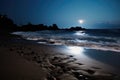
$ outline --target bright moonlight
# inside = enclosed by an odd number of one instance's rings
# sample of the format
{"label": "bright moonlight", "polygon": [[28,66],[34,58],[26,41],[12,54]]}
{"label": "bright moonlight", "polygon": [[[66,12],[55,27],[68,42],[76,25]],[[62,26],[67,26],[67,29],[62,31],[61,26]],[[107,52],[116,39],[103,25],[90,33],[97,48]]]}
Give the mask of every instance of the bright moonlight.
{"label": "bright moonlight", "polygon": [[82,24],[84,23],[84,20],[78,20],[79,23]]}

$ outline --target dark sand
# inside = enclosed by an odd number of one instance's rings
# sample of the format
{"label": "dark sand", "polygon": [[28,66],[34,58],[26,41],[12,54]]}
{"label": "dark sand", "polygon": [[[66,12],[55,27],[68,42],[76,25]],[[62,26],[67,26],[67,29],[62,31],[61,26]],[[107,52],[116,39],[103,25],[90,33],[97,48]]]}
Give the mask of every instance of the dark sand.
{"label": "dark sand", "polygon": [[87,67],[84,66],[86,65],[82,62],[78,61],[77,60],[73,55],[66,55],[61,51],[57,49],[60,49],[57,47],[61,47],[61,50],[62,50],[62,46],[43,45],[32,43],[34,42],[24,40],[18,37],[14,37],[8,36],[10,37],[1,37],[0,44],[0,80],[120,80],[120,79],[119,75],[111,72],[105,71],[100,71],[101,67],[92,66],[91,68]]}

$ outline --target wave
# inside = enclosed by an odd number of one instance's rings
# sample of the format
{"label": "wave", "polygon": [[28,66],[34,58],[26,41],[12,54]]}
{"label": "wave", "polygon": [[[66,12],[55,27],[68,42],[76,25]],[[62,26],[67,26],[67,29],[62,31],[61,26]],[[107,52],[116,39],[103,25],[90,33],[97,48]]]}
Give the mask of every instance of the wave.
{"label": "wave", "polygon": [[113,37],[107,36],[98,36],[87,34],[88,33],[83,31],[71,32],[64,32],[64,31],[62,32],[58,31],[60,32],[55,31],[57,32],[49,31],[40,31],[36,32],[15,32],[11,34],[23,35],[22,36],[22,37],[28,40],[33,40],[38,42],[36,43],[43,44],[58,45],[76,46],[86,47],[88,48],[101,50],[110,51],[120,52],[120,37],[115,37],[111,36]]}
{"label": "wave", "polygon": [[84,40],[77,40],[79,39],[73,40],[63,40],[57,39],[59,40],[53,39],[45,39],[41,37],[42,38],[26,38],[29,40],[38,40],[36,41],[40,44],[45,44],[56,45],[60,45],[75,46],[85,47],[89,48],[94,49],[107,51],[111,51],[120,52],[120,45],[118,43],[106,42],[101,42],[103,41],[99,42],[96,42]]}

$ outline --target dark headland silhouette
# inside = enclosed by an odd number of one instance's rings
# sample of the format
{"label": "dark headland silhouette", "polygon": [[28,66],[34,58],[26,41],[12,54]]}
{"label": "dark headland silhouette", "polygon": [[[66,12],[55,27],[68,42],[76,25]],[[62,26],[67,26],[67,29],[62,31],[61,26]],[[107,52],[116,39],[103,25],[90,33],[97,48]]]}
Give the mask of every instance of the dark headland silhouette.
{"label": "dark headland silhouette", "polygon": [[15,24],[14,24],[13,20],[7,17],[7,15],[0,15],[0,32],[11,32],[16,30],[17,29],[17,25]]}
{"label": "dark headland silhouette", "polygon": [[34,31],[47,30],[85,30],[85,28],[79,27],[80,26],[67,28],[63,29],[61,29],[56,25],[58,24],[53,24],[49,26],[42,24],[33,25],[33,24],[29,22],[27,25],[23,25],[19,26],[13,22],[13,20],[7,17],[9,16],[6,15],[0,15],[0,32],[4,33],[8,33],[16,31]]}

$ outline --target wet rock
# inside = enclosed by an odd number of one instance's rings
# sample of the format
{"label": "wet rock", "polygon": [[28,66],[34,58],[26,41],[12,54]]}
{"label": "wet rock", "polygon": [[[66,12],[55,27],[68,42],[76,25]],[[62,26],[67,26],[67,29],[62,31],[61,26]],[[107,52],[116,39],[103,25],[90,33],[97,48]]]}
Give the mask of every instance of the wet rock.
{"label": "wet rock", "polygon": [[47,75],[47,80],[57,80],[54,76],[50,75],[48,77]]}
{"label": "wet rock", "polygon": [[59,57],[53,57],[52,61],[53,59],[53,61],[59,59]]}
{"label": "wet rock", "polygon": [[84,65],[81,63],[76,63],[76,64],[80,65]]}
{"label": "wet rock", "polygon": [[17,53],[20,53],[20,51],[17,51]]}
{"label": "wet rock", "polygon": [[73,72],[74,76],[79,80],[93,80],[88,76],[86,76],[79,72]]}
{"label": "wet rock", "polygon": [[23,47],[20,47],[19,50],[23,50]]}
{"label": "wet rock", "polygon": [[37,60],[37,63],[41,63],[43,62],[39,60],[38,62]]}
{"label": "wet rock", "polygon": [[100,69],[102,68],[96,67],[91,67],[94,69]]}
{"label": "wet rock", "polygon": [[31,55],[35,54],[34,50],[33,52],[32,50]]}
{"label": "wet rock", "polygon": [[76,61],[74,59],[73,60],[69,60],[65,63],[70,63]]}
{"label": "wet rock", "polygon": [[53,41],[49,41],[50,44],[54,44],[56,42]]}
{"label": "wet rock", "polygon": [[8,50],[12,51],[15,49],[11,48]]}
{"label": "wet rock", "polygon": [[60,80],[80,80],[78,79],[72,75],[70,74],[65,73],[61,75],[57,78]]}
{"label": "wet rock", "polygon": [[73,57],[73,55],[69,55],[69,57]]}
{"label": "wet rock", "polygon": [[96,72],[93,70],[88,69],[84,71],[88,72],[90,74],[94,74]]}
{"label": "wet rock", "polygon": [[33,58],[33,61],[36,61],[37,57],[35,55]]}
{"label": "wet rock", "polygon": [[22,50],[20,53],[24,53]]}

